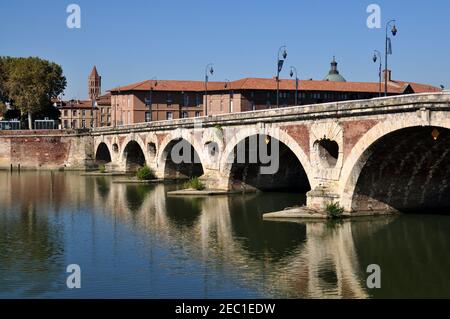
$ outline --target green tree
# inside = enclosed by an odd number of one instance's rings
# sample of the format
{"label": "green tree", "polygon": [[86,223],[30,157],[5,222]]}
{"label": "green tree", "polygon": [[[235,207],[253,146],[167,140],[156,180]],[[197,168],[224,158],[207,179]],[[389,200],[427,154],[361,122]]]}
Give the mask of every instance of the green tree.
{"label": "green tree", "polygon": [[6,110],[6,104],[5,106],[6,98],[5,86],[6,74],[6,70],[4,60],[4,58],[0,57],[0,111],[1,115],[5,114]]}
{"label": "green tree", "polygon": [[51,99],[62,93],[66,86],[66,79],[63,75],[62,68],[57,64],[35,57],[28,58],[9,58],[3,59],[3,68],[6,68],[6,79],[4,83],[6,94],[13,107],[17,108],[23,113],[28,114],[28,123],[29,129],[32,129],[32,115],[40,112],[51,105]]}

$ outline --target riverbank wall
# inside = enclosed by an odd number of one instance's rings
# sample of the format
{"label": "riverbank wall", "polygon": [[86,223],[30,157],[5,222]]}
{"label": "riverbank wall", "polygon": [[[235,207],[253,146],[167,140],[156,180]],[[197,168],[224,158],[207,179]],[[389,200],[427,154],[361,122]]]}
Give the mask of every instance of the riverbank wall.
{"label": "riverbank wall", "polygon": [[92,137],[86,131],[72,130],[22,130],[18,131],[0,131],[0,169],[16,170],[21,169],[76,170],[86,170],[93,167],[95,157]]}

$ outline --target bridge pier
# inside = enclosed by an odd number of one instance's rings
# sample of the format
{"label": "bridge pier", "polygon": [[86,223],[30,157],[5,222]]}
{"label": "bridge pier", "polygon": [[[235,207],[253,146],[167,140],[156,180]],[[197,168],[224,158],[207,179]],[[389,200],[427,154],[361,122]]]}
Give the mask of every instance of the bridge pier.
{"label": "bridge pier", "polygon": [[328,204],[333,203],[341,203],[341,198],[337,191],[325,186],[319,186],[314,189],[310,191],[306,194],[307,196],[307,201],[306,206],[310,209],[321,212],[325,212]]}

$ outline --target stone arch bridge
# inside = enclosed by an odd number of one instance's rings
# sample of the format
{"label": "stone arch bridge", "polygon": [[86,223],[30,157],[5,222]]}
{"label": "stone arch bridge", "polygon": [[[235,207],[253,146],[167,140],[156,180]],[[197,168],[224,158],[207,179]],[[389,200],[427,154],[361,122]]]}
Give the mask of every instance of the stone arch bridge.
{"label": "stone arch bridge", "polygon": [[[323,209],[326,204],[334,201],[338,202],[348,211],[397,211],[436,210],[450,208],[450,93],[422,94],[284,108],[208,117],[146,123],[110,128],[98,128],[91,132],[96,163],[107,163],[113,169],[121,171],[132,169],[145,163],[154,169],[159,178],[181,178],[195,175],[201,177],[209,187],[228,190],[235,189],[245,190],[252,189],[272,190],[289,188],[308,192],[307,205],[312,208]],[[251,151],[276,142],[279,152],[279,167],[275,174],[261,174],[262,160],[251,161]],[[187,155],[193,160],[180,163],[174,160],[172,149],[184,144]],[[244,145],[246,162],[239,162],[237,152],[239,145]],[[252,147],[251,139],[259,141]]]}

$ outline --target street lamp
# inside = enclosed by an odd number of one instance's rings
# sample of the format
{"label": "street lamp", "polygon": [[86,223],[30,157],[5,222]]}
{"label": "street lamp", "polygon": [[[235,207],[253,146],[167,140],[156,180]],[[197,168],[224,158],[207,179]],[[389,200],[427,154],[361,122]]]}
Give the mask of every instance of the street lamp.
{"label": "street lamp", "polygon": [[295,104],[297,107],[298,103],[298,90],[299,82],[297,70],[294,66],[291,66],[290,69],[290,77],[292,78],[295,73],[296,88],[295,91]]}
{"label": "street lamp", "polygon": [[206,117],[208,114],[208,99],[207,92],[208,94],[207,86],[209,78],[208,74],[209,72],[212,76],[214,72],[213,65],[214,64],[210,63],[205,67],[205,108],[204,113]]}
{"label": "street lamp", "polygon": [[388,55],[392,55],[392,49],[391,40],[388,36],[388,30],[391,25],[392,25],[391,30],[390,30],[393,36],[397,36],[396,35],[398,31],[396,27],[396,21],[397,20],[393,19],[389,21],[388,21],[386,25],[385,50],[385,75],[384,73],[385,80],[384,78],[385,84],[385,96],[387,96],[388,88],[387,89],[387,84],[388,78],[387,80],[388,64]]}
{"label": "street lamp", "polygon": [[229,93],[229,113],[232,113],[232,97],[231,84],[230,80],[226,79],[225,80],[224,88],[227,89],[228,87]]}
{"label": "street lamp", "polygon": [[[279,75],[282,69],[284,62],[287,57],[287,53],[286,46],[281,46],[278,51],[277,60],[277,74],[276,78],[277,86],[277,94],[276,98],[277,102],[277,108],[279,108]],[[280,57],[281,54],[281,59]]]}
{"label": "street lamp", "polygon": [[373,61],[375,64],[379,59],[379,97],[381,97],[382,83],[382,58],[381,54],[378,50],[374,50]]}

